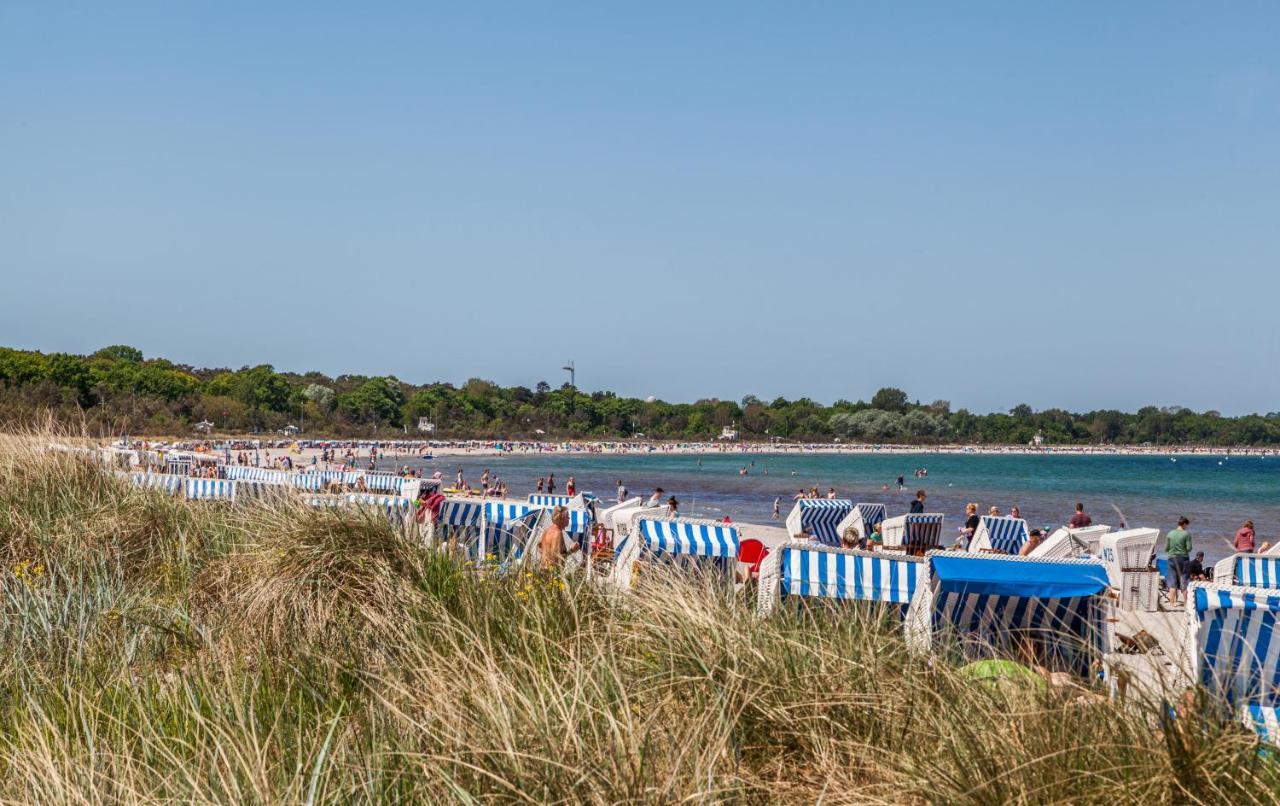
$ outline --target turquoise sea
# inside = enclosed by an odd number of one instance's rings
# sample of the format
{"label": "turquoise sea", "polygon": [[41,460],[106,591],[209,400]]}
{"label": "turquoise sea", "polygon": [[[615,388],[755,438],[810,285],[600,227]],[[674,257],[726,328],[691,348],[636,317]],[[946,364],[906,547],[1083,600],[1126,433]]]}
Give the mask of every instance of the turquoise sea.
{"label": "turquoise sea", "polygon": [[[834,486],[839,497],[887,504],[891,516],[905,512],[915,489],[927,490],[929,511],[945,513],[947,535],[960,527],[966,502],[978,502],[981,513],[994,504],[1004,513],[1016,504],[1032,526],[1057,526],[1068,520],[1077,501],[1082,501],[1095,522],[1118,526],[1117,507],[1131,526],[1153,526],[1168,531],[1182,514],[1191,519],[1196,546],[1211,560],[1230,553],[1229,539],[1246,518],[1253,519],[1260,541],[1280,539],[1280,458],[1248,456],[1145,456],[874,454],[868,455],[670,455],[517,454],[503,457],[444,457],[411,465],[441,470],[450,483],[459,467],[474,486],[485,467],[506,480],[514,497],[532,492],[537,478],[554,472],[560,491],[569,476],[574,476],[579,488],[612,500],[620,478],[632,494],[649,494],[656,485],[678,498],[682,513],[760,523],[771,523],[774,498],[781,497],[783,518],[797,489],[817,486],[822,494]],[[897,491],[897,476],[905,476],[906,491]],[[926,467],[927,477],[916,479],[913,470]]]}

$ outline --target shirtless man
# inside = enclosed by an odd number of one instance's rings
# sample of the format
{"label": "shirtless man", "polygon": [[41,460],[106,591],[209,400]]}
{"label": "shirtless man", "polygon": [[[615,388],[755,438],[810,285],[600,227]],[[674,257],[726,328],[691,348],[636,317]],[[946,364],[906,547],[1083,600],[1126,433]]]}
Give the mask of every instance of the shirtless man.
{"label": "shirtless man", "polygon": [[545,572],[557,571],[563,562],[564,556],[580,550],[580,546],[566,535],[565,530],[569,523],[569,517],[568,510],[562,506],[557,506],[552,510],[551,523],[541,536],[539,545],[540,551],[540,567]]}

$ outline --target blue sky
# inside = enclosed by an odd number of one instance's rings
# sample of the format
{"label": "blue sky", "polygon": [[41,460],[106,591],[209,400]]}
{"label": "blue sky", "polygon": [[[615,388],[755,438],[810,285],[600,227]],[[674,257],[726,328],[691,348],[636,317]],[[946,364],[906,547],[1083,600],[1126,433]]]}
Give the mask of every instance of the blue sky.
{"label": "blue sky", "polygon": [[56,4],[9,1],[0,12],[0,344],[80,353],[116,342],[203,367],[271,363],[281,369],[392,374],[416,382],[484,377],[506,384],[561,383],[565,359],[576,359],[580,387],[678,400],[712,397],[868,398],[880,385],[986,412],[1024,403],[1082,409],[1176,404],[1231,413],[1280,410],[1280,4],[988,4],[686,3],[404,4],[252,3]]}

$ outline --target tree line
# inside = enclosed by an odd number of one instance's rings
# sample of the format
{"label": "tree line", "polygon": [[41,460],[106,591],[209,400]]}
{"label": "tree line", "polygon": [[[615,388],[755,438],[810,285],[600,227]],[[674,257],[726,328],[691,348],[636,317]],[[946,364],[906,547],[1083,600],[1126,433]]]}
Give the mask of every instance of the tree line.
{"label": "tree line", "polygon": [[897,388],[882,388],[868,402],[841,400],[826,406],[807,398],[763,400],[749,394],[740,401],[704,399],[689,404],[621,397],[611,392],[584,392],[568,384],[504,387],[476,377],[459,386],[447,383],[409,384],[395,377],[278,372],[267,364],[237,369],[193,367],[143,355],[137,348],[115,344],[86,356],[0,348],[0,424],[10,428],[39,423],[49,416],[103,434],[189,435],[198,423],[207,422],[218,432],[273,433],[293,424],[309,435],[368,436],[420,435],[419,422],[433,423],[435,437],[518,438],[638,438],[708,440],[730,427],[744,440],[934,444],[959,443],[1024,445],[1038,438],[1045,444],[1280,445],[1280,412],[1226,418],[1215,411],[1196,412],[1179,406],[1145,407],[1132,414],[1110,409],[1075,414],[1058,408],[1036,411],[1024,403],[1001,413],[975,413],[940,400],[921,404]]}

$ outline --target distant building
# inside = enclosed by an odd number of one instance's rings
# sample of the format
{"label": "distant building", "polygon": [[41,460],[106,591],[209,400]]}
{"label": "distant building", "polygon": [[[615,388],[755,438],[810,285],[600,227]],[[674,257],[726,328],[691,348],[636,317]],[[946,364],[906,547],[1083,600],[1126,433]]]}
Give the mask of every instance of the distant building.
{"label": "distant building", "polygon": [[194,426],[197,431],[204,433],[210,433],[215,424],[207,420],[203,420]]}
{"label": "distant building", "polygon": [[718,438],[724,440],[736,440],[738,437],[738,432],[734,426],[724,426],[721,433]]}
{"label": "distant building", "polygon": [[418,421],[417,428],[418,431],[428,433],[434,433],[436,427],[434,423],[429,421],[429,419],[425,417],[420,417]]}
{"label": "distant building", "polygon": [[295,425],[291,424],[281,429],[281,433],[286,436],[292,436],[297,435],[300,431],[299,427]]}

